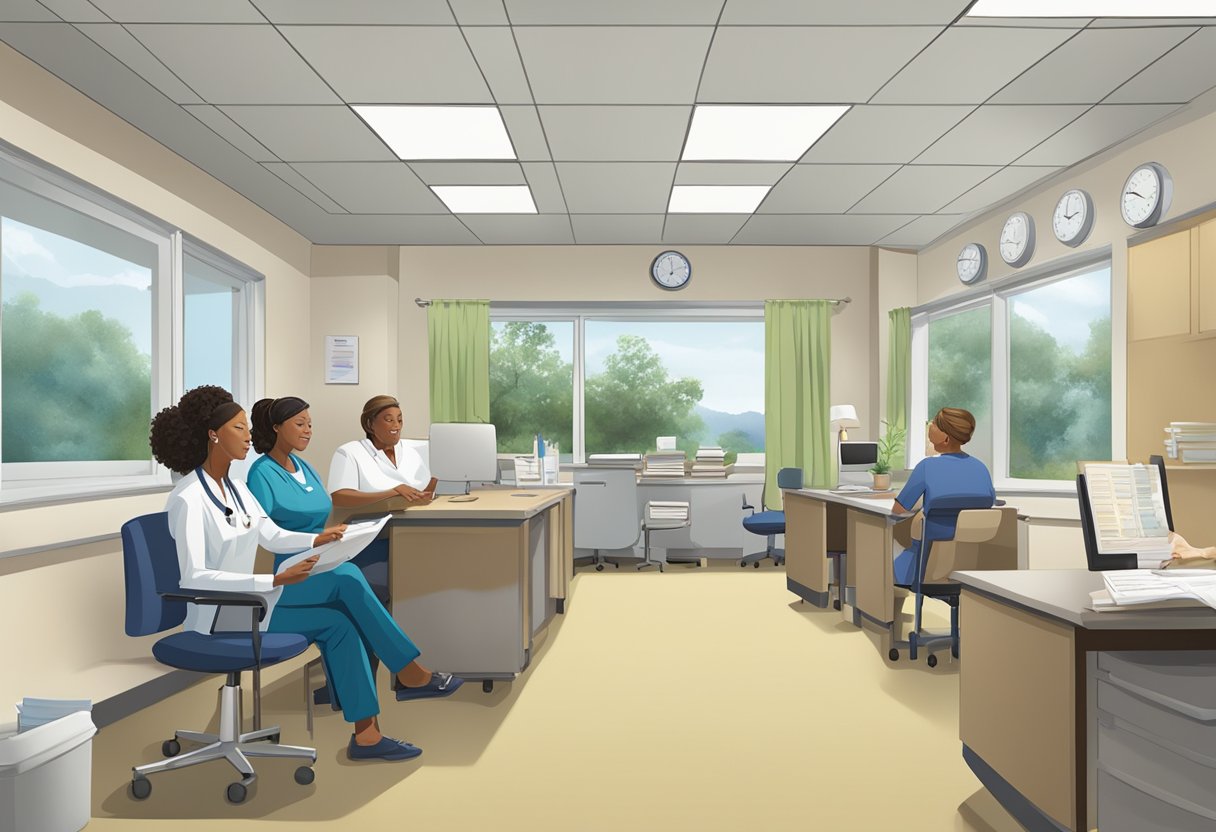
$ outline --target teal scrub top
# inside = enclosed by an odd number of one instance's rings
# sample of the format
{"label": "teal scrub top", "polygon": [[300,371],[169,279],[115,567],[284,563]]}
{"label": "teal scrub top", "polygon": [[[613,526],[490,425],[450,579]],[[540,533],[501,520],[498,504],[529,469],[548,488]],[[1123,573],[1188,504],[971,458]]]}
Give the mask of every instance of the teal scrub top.
{"label": "teal scrub top", "polygon": [[[332,509],[332,501],[315,470],[305,461],[293,454],[290,458],[298,469],[304,472],[305,481],[303,485],[269,455],[263,455],[251,465],[246,478],[247,487],[273,522],[285,530],[315,533],[323,531]],[[275,558],[275,569],[289,555],[282,555]]]}

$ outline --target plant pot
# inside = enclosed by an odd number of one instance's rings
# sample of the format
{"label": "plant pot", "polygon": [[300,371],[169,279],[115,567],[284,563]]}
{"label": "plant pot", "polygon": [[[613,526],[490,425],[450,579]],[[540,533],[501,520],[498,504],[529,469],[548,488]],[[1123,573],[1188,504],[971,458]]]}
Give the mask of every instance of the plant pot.
{"label": "plant pot", "polygon": [[885,491],[889,489],[891,484],[891,473],[885,473],[883,474],[873,473],[873,489],[876,491]]}

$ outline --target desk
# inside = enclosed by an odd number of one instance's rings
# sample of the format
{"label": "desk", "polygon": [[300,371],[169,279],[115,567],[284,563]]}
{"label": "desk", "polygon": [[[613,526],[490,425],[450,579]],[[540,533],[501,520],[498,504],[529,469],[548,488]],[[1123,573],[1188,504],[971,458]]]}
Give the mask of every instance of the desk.
{"label": "desk", "polygon": [[1080,570],[955,572],[951,577],[964,585],[960,610],[963,644],[960,678],[960,735],[965,760],[985,786],[1027,829],[1088,831],[1096,824],[1094,776],[1097,651],[1186,650],[1216,650],[1216,611],[1208,609],[1097,613],[1087,609],[1090,592],[1104,587],[1101,574]]}
{"label": "desk", "polygon": [[[532,486],[475,490],[477,501],[453,502],[450,496],[437,497],[431,504],[402,506],[397,501],[385,501],[394,514],[389,526],[390,551],[389,576],[393,616],[422,651],[422,661],[428,666],[482,681],[488,692],[496,679],[511,679],[529,665],[534,639],[557,612],[564,612],[573,566],[573,488]],[[366,505],[358,513],[372,513]]]}
{"label": "desk", "polygon": [[760,511],[763,482],[763,475],[738,474],[725,478],[640,478],[638,486],[639,511],[643,513],[647,501],[684,501],[690,504],[691,523],[688,527],[652,533],[652,553],[661,549],[664,558],[711,558],[736,559],[763,546],[763,539],[746,531],[741,523],[748,513],[741,509],[744,498]]}
{"label": "desk", "polygon": [[856,625],[864,617],[890,630],[894,619],[893,555],[896,527],[905,517],[893,514],[894,496],[868,498],[818,489],[801,489],[783,491],[786,520],[786,558],[787,586],[791,592],[820,607],[828,605],[829,564],[827,551],[846,552],[843,584],[846,588],[841,605],[846,609],[851,595],[853,607],[849,614]]}

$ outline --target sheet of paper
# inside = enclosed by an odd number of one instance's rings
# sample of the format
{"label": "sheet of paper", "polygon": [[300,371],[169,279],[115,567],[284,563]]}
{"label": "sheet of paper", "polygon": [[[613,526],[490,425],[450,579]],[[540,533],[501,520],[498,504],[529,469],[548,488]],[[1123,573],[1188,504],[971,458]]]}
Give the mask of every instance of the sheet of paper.
{"label": "sheet of paper", "polygon": [[1140,568],[1151,567],[1170,557],[1171,552],[1159,471],[1155,465],[1090,463],[1084,466],[1090,505],[1093,514],[1097,547],[1100,554],[1137,553]]}
{"label": "sheet of paper", "polygon": [[325,384],[359,384],[359,336],[326,336],[325,347]]}
{"label": "sheet of paper", "polygon": [[317,554],[319,558],[310,573],[316,574],[330,570],[356,556],[373,541],[392,515],[386,515],[376,520],[361,521],[349,524],[342,539],[300,553],[285,559],[275,572],[280,573],[285,569]]}

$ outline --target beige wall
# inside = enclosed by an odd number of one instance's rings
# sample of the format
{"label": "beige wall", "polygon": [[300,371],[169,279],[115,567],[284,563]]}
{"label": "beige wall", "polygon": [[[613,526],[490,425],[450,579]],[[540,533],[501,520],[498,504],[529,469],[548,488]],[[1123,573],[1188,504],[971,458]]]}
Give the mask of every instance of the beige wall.
{"label": "beige wall", "polygon": [[[187,232],[265,274],[265,382],[267,389],[304,389],[310,379],[308,339],[310,243],[267,213],[0,43],[0,139],[7,142]],[[150,657],[147,645],[123,635],[123,565],[118,541],[107,541],[0,560],[0,631],[9,634],[0,681],[0,703],[10,703],[25,695],[108,697],[164,671]],[[123,519],[164,508],[164,493],[0,511],[0,549],[12,550],[115,533]]]}
{"label": "beige wall", "polygon": [[692,278],[686,289],[674,294],[655,287],[648,274],[658,246],[515,246],[511,247],[412,247],[400,249],[399,336],[399,388],[408,432],[425,432],[429,423],[428,350],[426,310],[415,305],[414,298],[481,298],[493,301],[554,301],[576,303],[592,301],[747,301],[801,298],[853,298],[832,317],[832,402],[856,404],[863,426],[871,425],[872,373],[872,312],[870,250],[863,247],[756,247],[692,246],[680,248],[692,262]]}

